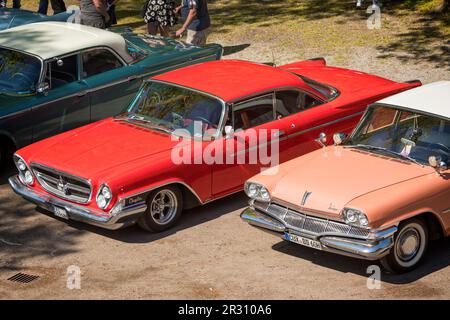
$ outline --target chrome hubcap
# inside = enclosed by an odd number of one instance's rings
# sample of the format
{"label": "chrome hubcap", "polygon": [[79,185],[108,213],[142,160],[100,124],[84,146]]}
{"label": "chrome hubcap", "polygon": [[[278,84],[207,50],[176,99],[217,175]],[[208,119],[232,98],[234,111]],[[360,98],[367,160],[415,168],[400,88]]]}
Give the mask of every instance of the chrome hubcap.
{"label": "chrome hubcap", "polygon": [[404,230],[398,239],[396,248],[398,257],[403,261],[409,261],[413,259],[416,255],[420,247],[421,238],[419,233],[416,229],[411,228]]}
{"label": "chrome hubcap", "polygon": [[161,190],[154,196],[152,201],[150,205],[150,213],[153,220],[158,224],[166,224],[170,222],[176,214],[177,208],[177,200],[176,196],[172,191],[168,190]]}

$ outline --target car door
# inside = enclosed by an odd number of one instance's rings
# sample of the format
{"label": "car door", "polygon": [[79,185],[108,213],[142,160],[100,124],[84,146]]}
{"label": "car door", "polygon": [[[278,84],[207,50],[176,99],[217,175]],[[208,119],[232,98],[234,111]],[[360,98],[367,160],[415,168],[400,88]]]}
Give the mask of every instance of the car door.
{"label": "car door", "polygon": [[124,110],[128,105],[137,92],[142,80],[138,75],[138,67],[133,65],[128,65],[114,52],[110,48],[100,47],[83,51],[81,55],[82,66],[81,77],[87,84],[89,88],[89,96],[91,107],[91,121],[93,122],[107,117],[116,115]]}
{"label": "car door", "polygon": [[[280,132],[285,132],[286,128],[280,127],[280,123],[275,119],[274,104],[274,93],[269,93],[240,102],[232,105],[228,117],[227,125],[232,126],[235,132],[232,137],[223,137],[220,142],[223,146],[224,153],[227,155],[228,163],[219,164],[215,164],[213,169],[212,192],[215,197],[234,191],[240,190],[247,179],[256,174],[263,168],[267,168],[278,163],[272,163],[279,157],[271,152],[279,153],[279,147],[273,144]],[[280,149],[280,154],[284,151]],[[271,158],[273,154],[276,158]]]}
{"label": "car door", "polygon": [[79,79],[79,57],[76,53],[62,57],[46,61],[44,83],[48,86],[48,90],[40,94],[36,95],[32,109],[33,121],[33,141],[37,141],[80,126],[89,123],[90,119],[90,107],[86,83]]}

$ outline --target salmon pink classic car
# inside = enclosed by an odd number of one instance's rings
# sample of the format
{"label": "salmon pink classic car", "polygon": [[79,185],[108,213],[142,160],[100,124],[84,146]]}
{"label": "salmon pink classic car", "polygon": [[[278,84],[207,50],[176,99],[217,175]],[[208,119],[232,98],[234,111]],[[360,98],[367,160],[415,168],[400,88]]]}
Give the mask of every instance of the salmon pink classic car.
{"label": "salmon pink classic car", "polygon": [[[147,80],[125,113],[59,135],[36,143],[20,150],[15,155],[15,162],[20,174],[10,178],[10,184],[16,193],[63,218],[83,221],[106,228],[115,229],[137,222],[144,230],[161,231],[174,225],[183,209],[203,204],[243,189],[245,180],[259,172],[266,162],[249,160],[255,150],[261,152],[270,148],[270,158],[283,162],[318,148],[314,140],[318,133],[351,132],[368,104],[386,96],[420,85],[420,82],[400,83],[355,71],[326,66],[323,58],[277,67],[242,61],[227,61],[207,62],[159,75]],[[203,156],[209,153],[215,161]],[[250,140],[252,134],[258,139]]]}
{"label": "salmon pink classic car", "polygon": [[416,267],[424,256],[429,240],[450,235],[450,116],[450,81],[442,81],[404,92],[382,100],[370,106],[352,134],[347,138],[340,132],[333,136],[335,144],[289,161],[279,166],[278,174],[272,175],[256,175],[246,183],[245,191],[252,199],[249,207],[240,215],[244,220],[253,225],[280,235],[286,240],[317,249],[370,260],[381,260],[383,266],[392,272],[406,272]]}

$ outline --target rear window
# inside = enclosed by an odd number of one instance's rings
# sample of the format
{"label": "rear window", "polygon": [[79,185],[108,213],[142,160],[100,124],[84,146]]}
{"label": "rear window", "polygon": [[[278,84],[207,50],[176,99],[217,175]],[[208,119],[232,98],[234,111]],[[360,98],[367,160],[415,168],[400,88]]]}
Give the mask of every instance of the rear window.
{"label": "rear window", "polygon": [[298,75],[306,84],[316,91],[325,96],[327,101],[330,101],[334,99],[339,95],[339,91],[335,88],[331,86],[324,84],[318,82],[303,76],[299,75]]}

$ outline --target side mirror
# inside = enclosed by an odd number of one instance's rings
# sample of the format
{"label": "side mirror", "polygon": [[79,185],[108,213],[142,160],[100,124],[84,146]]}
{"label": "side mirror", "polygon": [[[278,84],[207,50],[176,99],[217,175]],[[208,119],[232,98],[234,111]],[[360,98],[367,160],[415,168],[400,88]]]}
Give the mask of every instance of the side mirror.
{"label": "side mirror", "polygon": [[227,125],[227,127],[226,125],[224,129],[225,135],[225,139],[229,139],[233,138],[234,134],[234,130],[232,126]]}
{"label": "side mirror", "polygon": [[347,137],[345,133],[335,133],[333,136],[333,140],[335,145],[339,145],[343,143],[343,142]]}
{"label": "side mirror", "polygon": [[322,132],[323,133],[320,133],[319,137],[315,140],[320,146],[325,147],[326,147],[327,138],[326,134]]}
{"label": "side mirror", "polygon": [[43,82],[37,85],[36,92],[40,94],[47,95],[50,88],[50,86],[48,82]]}
{"label": "side mirror", "polygon": [[434,169],[438,172],[441,172],[447,170],[448,168],[448,167],[445,161],[443,161],[441,157],[437,156],[430,156],[428,159],[428,161],[431,167],[436,168]]}

